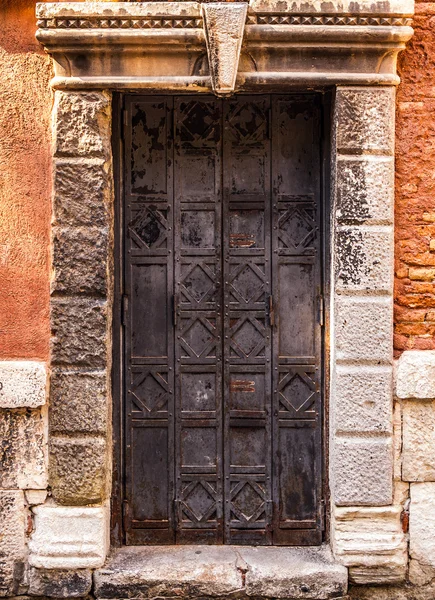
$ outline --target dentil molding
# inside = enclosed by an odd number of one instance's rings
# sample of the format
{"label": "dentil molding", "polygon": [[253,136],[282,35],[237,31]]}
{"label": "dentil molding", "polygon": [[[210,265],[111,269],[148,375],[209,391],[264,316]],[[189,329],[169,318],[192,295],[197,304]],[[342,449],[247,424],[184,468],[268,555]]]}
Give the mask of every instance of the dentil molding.
{"label": "dentil molding", "polygon": [[54,59],[55,76],[52,83],[56,89],[146,89],[152,92],[214,92],[218,95],[228,95],[236,91],[277,91],[293,87],[329,86],[337,84],[394,85],[400,81],[396,73],[396,57],[413,34],[411,24],[414,8],[412,0],[396,0],[389,2],[337,0],[331,2],[292,0],[251,0],[251,2],[214,2],[203,4],[196,2],[67,2],[41,3],[37,5],[38,30],[37,37]]}

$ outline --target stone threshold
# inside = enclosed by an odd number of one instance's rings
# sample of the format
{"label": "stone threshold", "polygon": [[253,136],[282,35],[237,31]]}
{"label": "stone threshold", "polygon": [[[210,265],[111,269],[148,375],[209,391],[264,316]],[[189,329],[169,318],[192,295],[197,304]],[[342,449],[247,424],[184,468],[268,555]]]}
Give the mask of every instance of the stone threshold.
{"label": "stone threshold", "polygon": [[273,598],[297,600],[301,599],[310,600],[345,599],[347,592],[348,577],[346,568],[335,561],[329,546],[311,547],[266,547],[189,545],[191,546],[129,546],[114,551],[103,566],[94,573],[94,593],[96,598],[103,600],[173,598],[205,599],[212,598],[251,598],[260,599]]}

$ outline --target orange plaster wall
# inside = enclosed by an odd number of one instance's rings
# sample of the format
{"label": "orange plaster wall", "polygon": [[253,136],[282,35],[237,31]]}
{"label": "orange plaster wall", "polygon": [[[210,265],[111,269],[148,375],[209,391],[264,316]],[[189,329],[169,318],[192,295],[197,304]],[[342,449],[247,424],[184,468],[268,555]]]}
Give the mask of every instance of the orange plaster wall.
{"label": "orange plaster wall", "polygon": [[395,260],[395,350],[397,356],[402,350],[415,349],[435,349],[435,2],[417,2],[414,23],[415,33],[399,60],[399,73],[403,83],[398,87],[396,125],[396,222],[395,239],[396,243]]}
{"label": "orange plaster wall", "polygon": [[50,62],[35,40],[35,0],[0,0],[0,261],[0,359],[28,358],[47,359],[49,346],[49,254],[50,200],[50,116],[53,97],[48,85],[51,74]]}

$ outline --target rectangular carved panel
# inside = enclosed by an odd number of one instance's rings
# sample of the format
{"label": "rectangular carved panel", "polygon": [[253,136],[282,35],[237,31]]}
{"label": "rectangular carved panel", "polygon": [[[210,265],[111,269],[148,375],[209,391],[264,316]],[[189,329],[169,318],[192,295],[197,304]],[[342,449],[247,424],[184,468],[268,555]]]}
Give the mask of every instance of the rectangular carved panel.
{"label": "rectangular carved panel", "polygon": [[174,341],[172,318],[173,274],[173,165],[171,129],[172,98],[131,98],[126,100],[125,165],[124,244],[123,249],[125,265],[124,337],[125,355],[125,505],[127,509],[124,515],[127,544],[170,543],[175,542],[174,497]]}
{"label": "rectangular carved panel", "polygon": [[273,102],[272,197],[272,223],[273,289],[275,320],[273,343],[273,449],[274,491],[273,543],[278,544],[315,544],[321,542],[322,508],[322,413],[321,409],[322,361],[322,335],[319,310],[322,291],[322,243],[320,233],[320,111],[314,98],[300,98],[276,97]]}

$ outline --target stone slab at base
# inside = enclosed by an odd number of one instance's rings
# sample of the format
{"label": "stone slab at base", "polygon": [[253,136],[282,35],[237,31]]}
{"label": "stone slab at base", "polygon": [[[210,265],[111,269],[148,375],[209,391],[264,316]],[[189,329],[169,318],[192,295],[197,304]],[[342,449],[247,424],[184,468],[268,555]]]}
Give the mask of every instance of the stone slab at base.
{"label": "stone slab at base", "polygon": [[334,561],[329,547],[266,547],[220,546],[150,546],[146,547],[125,547],[116,551],[103,567],[95,572],[95,595],[97,599],[147,598],[179,596],[184,598],[225,597],[236,595],[238,599],[244,597],[319,600],[344,597],[347,592],[347,569]]}
{"label": "stone slab at base", "polygon": [[41,569],[76,569],[97,568],[103,566],[109,544],[108,520],[109,514],[108,506],[94,507],[69,507],[40,505],[33,508],[35,528],[29,542],[29,565]]}

